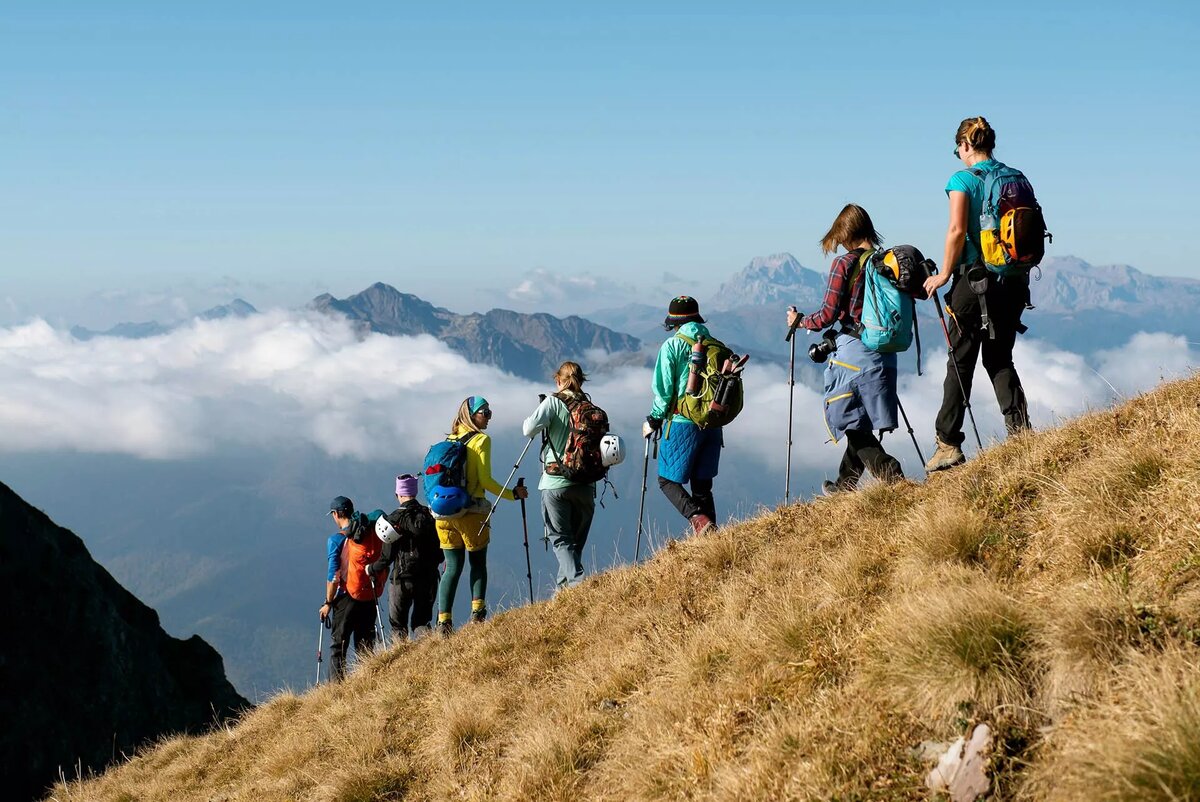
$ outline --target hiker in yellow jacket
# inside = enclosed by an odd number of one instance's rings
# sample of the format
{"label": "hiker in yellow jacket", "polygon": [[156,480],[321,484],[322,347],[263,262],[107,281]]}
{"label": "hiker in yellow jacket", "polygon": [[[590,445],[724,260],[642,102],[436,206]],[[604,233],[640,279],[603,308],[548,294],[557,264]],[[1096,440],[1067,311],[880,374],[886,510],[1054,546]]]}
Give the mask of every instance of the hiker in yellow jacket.
{"label": "hiker in yellow jacket", "polygon": [[480,396],[472,396],[462,401],[448,438],[463,441],[467,450],[466,465],[466,488],[470,501],[465,513],[458,518],[437,518],[436,526],[446,565],[438,590],[438,632],[446,636],[453,630],[452,617],[453,600],[463,568],[464,554],[469,565],[469,578],[472,596],[471,621],[480,622],[486,618],[485,596],[487,579],[486,552],[490,537],[490,524],[484,526],[491,506],[484,494],[489,493],[508,500],[526,498],[529,492],[523,487],[507,490],[493,478],[491,471],[491,439],[485,432],[492,414],[486,399]]}

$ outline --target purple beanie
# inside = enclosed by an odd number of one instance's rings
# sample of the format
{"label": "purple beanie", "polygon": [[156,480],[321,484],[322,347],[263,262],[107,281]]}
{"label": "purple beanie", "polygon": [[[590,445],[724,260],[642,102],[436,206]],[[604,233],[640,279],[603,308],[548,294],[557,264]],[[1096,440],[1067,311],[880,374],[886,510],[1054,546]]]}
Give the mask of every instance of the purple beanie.
{"label": "purple beanie", "polygon": [[415,497],[417,493],[418,479],[415,475],[405,474],[396,477],[396,495],[404,497]]}

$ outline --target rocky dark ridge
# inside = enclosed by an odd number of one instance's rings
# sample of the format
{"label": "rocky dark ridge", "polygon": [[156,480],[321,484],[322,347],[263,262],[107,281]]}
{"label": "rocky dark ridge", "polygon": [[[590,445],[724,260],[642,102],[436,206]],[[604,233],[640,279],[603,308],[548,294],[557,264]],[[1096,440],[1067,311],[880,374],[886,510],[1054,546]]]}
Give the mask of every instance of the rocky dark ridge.
{"label": "rocky dark ridge", "polygon": [[0,592],[6,614],[5,645],[0,654],[0,775],[4,780],[3,799],[20,800],[39,798],[62,770],[68,777],[99,770],[162,735],[203,731],[250,706],[226,679],[221,656],[197,635],[182,641],[164,633],[156,613],[123,588],[93,559],[79,537],[58,526],[0,482]]}
{"label": "rocky dark ridge", "polygon": [[642,344],[636,337],[620,333],[577,316],[560,318],[544,313],[526,314],[496,308],[486,313],[457,314],[382,283],[375,283],[360,293],[341,300],[325,293],[310,302],[310,308],[326,313],[343,315],[359,323],[364,330],[391,335],[432,335],[472,362],[491,365],[527,379],[544,380],[565,360],[584,361],[587,351],[600,350],[614,356],[617,362],[634,360]]}

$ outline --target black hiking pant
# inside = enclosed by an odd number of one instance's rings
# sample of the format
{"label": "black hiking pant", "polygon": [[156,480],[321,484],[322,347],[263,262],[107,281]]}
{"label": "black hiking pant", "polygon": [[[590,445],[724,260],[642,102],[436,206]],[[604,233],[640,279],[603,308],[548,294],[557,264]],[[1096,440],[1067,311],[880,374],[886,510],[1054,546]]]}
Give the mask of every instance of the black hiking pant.
{"label": "black hiking pant", "polygon": [[440,576],[435,568],[420,575],[405,575],[394,578],[390,585],[389,614],[389,621],[393,637],[400,638],[406,637],[419,627],[431,627],[433,610]]}
{"label": "black hiking pant", "polygon": [[864,471],[868,470],[878,479],[885,482],[893,482],[902,478],[903,472],[899,462],[885,451],[880,441],[872,431],[847,430],[845,434],[846,450],[840,463],[837,484],[844,489],[855,489]]}
{"label": "black hiking pant", "polygon": [[988,314],[993,326],[994,338],[983,328],[980,299],[960,274],[954,280],[946,299],[947,322],[951,348],[943,390],[943,401],[936,419],[936,433],[941,442],[960,447],[965,439],[963,428],[966,412],[965,398],[970,399],[976,363],[981,352],[983,366],[991,382],[1009,434],[1030,428],[1026,398],[1012,359],[1012,353],[1022,314],[1029,297],[1028,277],[1011,277],[1003,280],[990,275],[985,296]]}
{"label": "black hiking pant", "polygon": [[672,504],[685,518],[689,519],[697,514],[703,514],[716,523],[715,500],[713,494],[713,479],[693,479],[690,483],[691,493],[683,485],[660,476],[658,482],[662,492]]}
{"label": "black hiking pant", "polygon": [[347,651],[353,638],[355,651],[359,654],[360,658],[374,646],[376,639],[376,612],[377,606],[375,600],[359,601],[345,594],[334,601],[331,613],[333,617],[330,648],[331,678],[335,680],[344,678]]}

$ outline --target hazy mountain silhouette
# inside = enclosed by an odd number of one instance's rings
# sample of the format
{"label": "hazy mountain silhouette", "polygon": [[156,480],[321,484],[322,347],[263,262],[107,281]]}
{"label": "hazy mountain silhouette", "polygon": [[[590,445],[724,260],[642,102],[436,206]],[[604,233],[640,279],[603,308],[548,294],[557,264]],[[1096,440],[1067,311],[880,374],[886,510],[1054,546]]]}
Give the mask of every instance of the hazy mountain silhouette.
{"label": "hazy mountain silhouette", "polygon": [[121,322],[106,330],[98,331],[79,326],[72,327],[69,333],[77,340],[85,341],[98,337],[115,337],[129,339],[141,339],[165,334],[193,320],[213,320],[246,317],[257,313],[257,309],[247,302],[239,298],[225,304],[210,308],[186,320],[164,324],[157,321],[135,322]]}

